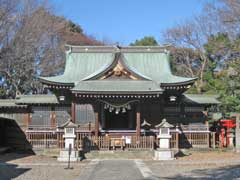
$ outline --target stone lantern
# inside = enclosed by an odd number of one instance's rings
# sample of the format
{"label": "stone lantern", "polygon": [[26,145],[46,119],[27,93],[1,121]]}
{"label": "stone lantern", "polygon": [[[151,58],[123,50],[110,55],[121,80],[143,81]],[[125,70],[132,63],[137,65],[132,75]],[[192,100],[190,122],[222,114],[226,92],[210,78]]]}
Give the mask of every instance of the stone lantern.
{"label": "stone lantern", "polygon": [[141,127],[144,131],[144,136],[146,136],[146,132],[150,130],[151,126],[150,122],[149,124],[144,118],[144,121],[141,125]]}
{"label": "stone lantern", "polygon": [[170,160],[174,159],[174,156],[173,151],[170,150],[170,141],[171,137],[170,132],[170,128],[171,128],[174,126],[170,124],[165,120],[167,119],[163,119],[161,123],[155,126],[159,131],[159,133],[157,137],[159,140],[159,147],[155,152],[155,160]]}
{"label": "stone lantern", "polygon": [[69,161],[70,158],[70,161],[77,161],[79,158],[79,153],[76,149],[75,151],[75,140],[76,136],[75,134],[75,130],[77,126],[78,125],[74,124],[71,120],[68,120],[67,122],[60,127],[58,128],[63,128],[64,130],[64,135],[63,135],[65,147],[64,149],[60,151],[60,156],[58,157],[58,161]]}

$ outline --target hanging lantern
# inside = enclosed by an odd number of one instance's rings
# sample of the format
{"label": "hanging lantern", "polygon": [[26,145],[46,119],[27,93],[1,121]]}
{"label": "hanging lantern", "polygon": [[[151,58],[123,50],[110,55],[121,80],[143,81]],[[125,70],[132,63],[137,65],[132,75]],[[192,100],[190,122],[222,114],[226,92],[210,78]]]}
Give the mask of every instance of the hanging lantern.
{"label": "hanging lantern", "polygon": [[108,108],[106,103],[105,105],[104,103],[104,109],[107,109]]}
{"label": "hanging lantern", "polygon": [[111,106],[109,109],[109,112],[112,112],[113,108]]}
{"label": "hanging lantern", "polygon": [[126,109],[124,108],[122,108],[122,113],[126,113]]}
{"label": "hanging lantern", "polygon": [[115,112],[117,114],[119,114],[120,109],[118,107]]}
{"label": "hanging lantern", "polygon": [[169,98],[171,102],[177,101],[176,100],[176,96],[170,96]]}

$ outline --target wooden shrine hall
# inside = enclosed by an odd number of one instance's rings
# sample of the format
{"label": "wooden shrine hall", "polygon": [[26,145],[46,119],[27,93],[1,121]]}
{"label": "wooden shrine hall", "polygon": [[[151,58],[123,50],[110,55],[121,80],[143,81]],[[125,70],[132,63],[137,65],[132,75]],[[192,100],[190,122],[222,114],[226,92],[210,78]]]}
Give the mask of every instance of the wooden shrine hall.
{"label": "wooden shrine hall", "polygon": [[139,138],[145,131],[144,125],[148,124],[148,129],[154,129],[157,124],[161,123],[162,119],[166,118],[168,122],[176,126],[196,124],[198,127],[207,126],[207,120],[204,111],[211,105],[219,103],[214,96],[189,95],[184,93],[194,84],[196,78],[191,78],[176,76],[172,74],[169,62],[169,53],[165,47],[128,47],[106,46],[76,46],[66,45],[66,61],[65,70],[62,75],[50,77],[40,77],[40,81],[57,96],[60,104],[71,105],[71,117],[73,122],[83,126],[90,122],[95,124],[94,131],[96,136],[110,134],[117,134],[121,135],[128,134],[134,134]]}
{"label": "wooden shrine hall", "polygon": [[[208,95],[188,94],[184,93],[194,84],[196,78],[189,78],[176,76],[172,74],[169,62],[169,53],[165,47],[127,47],[105,46],[76,46],[66,45],[66,61],[64,73],[62,75],[50,77],[39,77],[40,80],[53,94],[29,95],[20,95],[16,99],[8,100],[0,100],[0,118],[5,119],[0,122],[0,130],[8,140],[0,142],[0,146],[6,144],[13,147],[52,148],[64,148],[63,131],[57,128],[70,119],[77,125],[76,134],[76,148],[79,148],[85,140],[85,146],[92,150],[108,150],[113,148],[117,145],[129,149],[153,149],[158,146],[157,135],[159,131],[155,128],[165,119],[174,126],[170,130],[172,138],[170,142],[172,148],[183,148],[196,147],[207,148],[211,146],[209,142],[215,142],[215,138],[209,130],[207,114],[208,110],[214,108],[219,102],[216,95]],[[19,137],[25,138],[20,144]],[[21,132],[21,134],[16,134],[16,132]]]}

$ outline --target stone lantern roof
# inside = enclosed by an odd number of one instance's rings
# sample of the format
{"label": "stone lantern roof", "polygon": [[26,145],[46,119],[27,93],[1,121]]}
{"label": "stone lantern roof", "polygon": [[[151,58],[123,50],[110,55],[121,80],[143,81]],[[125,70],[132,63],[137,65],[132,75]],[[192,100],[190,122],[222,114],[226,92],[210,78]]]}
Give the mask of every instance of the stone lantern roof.
{"label": "stone lantern roof", "polygon": [[69,120],[60,126],[58,127],[63,129],[64,128],[76,128],[79,126],[77,125],[70,120],[72,119],[67,119]]}
{"label": "stone lantern roof", "polygon": [[168,123],[166,119],[164,118],[161,123],[155,126],[157,129],[164,128],[170,128],[174,127],[172,124]]}

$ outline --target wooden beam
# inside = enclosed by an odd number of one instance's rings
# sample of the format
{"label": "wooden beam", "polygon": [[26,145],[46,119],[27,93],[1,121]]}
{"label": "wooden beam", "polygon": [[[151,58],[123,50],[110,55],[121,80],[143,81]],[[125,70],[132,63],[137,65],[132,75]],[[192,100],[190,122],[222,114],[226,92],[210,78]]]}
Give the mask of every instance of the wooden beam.
{"label": "wooden beam", "polygon": [[75,103],[73,101],[71,104],[71,114],[72,122],[75,123]]}

